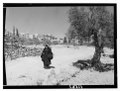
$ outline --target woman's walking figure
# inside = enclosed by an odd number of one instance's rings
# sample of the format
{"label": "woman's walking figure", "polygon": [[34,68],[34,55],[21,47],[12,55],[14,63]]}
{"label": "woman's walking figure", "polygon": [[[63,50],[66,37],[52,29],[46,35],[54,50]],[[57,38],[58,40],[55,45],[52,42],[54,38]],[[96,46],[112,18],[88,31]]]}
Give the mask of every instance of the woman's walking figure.
{"label": "woman's walking figure", "polygon": [[53,54],[51,48],[47,45],[45,45],[45,47],[42,52],[41,57],[43,62],[44,68],[50,68],[51,61],[53,58]]}

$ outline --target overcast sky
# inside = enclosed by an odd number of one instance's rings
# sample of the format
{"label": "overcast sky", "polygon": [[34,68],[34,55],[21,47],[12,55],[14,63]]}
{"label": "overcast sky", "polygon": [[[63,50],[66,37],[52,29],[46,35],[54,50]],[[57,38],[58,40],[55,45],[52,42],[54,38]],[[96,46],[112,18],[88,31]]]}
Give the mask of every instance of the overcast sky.
{"label": "overcast sky", "polygon": [[[8,9],[7,7],[6,20],[6,28],[8,31],[12,31],[13,30],[13,26],[17,27],[20,33],[38,34],[51,34],[57,37],[64,37],[69,27],[68,19],[68,15],[67,11],[69,10],[69,7],[9,7]],[[111,11],[111,8],[110,9]]]}
{"label": "overcast sky", "polygon": [[37,33],[42,34],[51,34],[59,37],[63,37],[65,34],[69,26],[68,20],[68,16],[67,11],[70,9],[67,7],[9,7],[11,8],[7,8],[6,21],[6,28],[8,31],[12,31],[13,30],[13,26],[17,27],[20,33],[39,34]]}

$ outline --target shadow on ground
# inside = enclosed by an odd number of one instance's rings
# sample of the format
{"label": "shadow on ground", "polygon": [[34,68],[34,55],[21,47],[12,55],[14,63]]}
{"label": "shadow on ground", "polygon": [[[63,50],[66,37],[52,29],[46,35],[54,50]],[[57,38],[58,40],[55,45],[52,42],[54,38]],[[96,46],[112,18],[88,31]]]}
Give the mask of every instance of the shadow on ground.
{"label": "shadow on ground", "polygon": [[46,69],[56,68],[54,66],[50,66],[48,67],[43,67]]}
{"label": "shadow on ground", "polygon": [[92,66],[91,64],[91,60],[87,59],[89,60],[78,60],[78,61],[73,63],[73,67],[74,66],[82,70],[87,70],[91,68],[92,68],[97,71],[102,72],[113,70],[114,70],[114,64],[108,63],[110,64],[106,64],[102,63],[99,65]]}

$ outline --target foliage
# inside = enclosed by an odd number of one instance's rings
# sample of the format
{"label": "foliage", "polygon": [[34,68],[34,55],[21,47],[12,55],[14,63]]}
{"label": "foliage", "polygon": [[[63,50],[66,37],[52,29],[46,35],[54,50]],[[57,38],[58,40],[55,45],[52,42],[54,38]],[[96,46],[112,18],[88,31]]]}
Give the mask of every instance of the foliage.
{"label": "foliage", "polygon": [[[103,48],[105,45],[107,39],[109,42],[109,44],[114,44],[112,43],[114,38],[114,37],[113,33],[114,31],[113,27],[114,29],[114,22],[113,15],[109,12],[105,6],[92,6],[88,7],[74,7],[69,10],[69,21],[71,26],[74,27],[74,30],[77,34],[78,39],[84,38],[83,39],[91,38],[92,35],[93,42],[95,43],[93,43],[95,47],[95,51],[93,57],[90,61],[91,62],[87,62],[90,66],[91,67],[96,67],[94,68],[100,71],[101,71],[105,68],[106,69],[100,61],[101,55],[102,51],[103,53]],[[82,66],[83,63],[86,68],[86,62],[81,61],[79,62]]]}
{"label": "foliage", "polygon": [[[79,40],[81,38],[86,39],[90,38],[93,34],[93,32],[96,32],[97,34],[101,33],[100,34],[103,38],[104,39],[111,42],[108,42],[110,43],[108,44],[113,43],[114,37],[114,23],[113,16],[114,18],[113,14],[112,14],[107,10],[105,6],[91,6],[89,7],[72,7],[69,11],[69,21],[71,26],[70,27],[69,33],[68,35],[73,38],[76,36]],[[75,34],[74,36],[71,34]],[[102,40],[103,42],[105,41],[103,40]],[[101,30],[103,31],[100,31]]]}
{"label": "foliage", "polygon": [[76,34],[77,34],[73,26],[71,25],[68,30],[66,34],[67,39],[68,37],[69,43],[70,43],[72,39],[75,39],[76,38]]}
{"label": "foliage", "polygon": [[74,31],[78,34],[76,36],[80,37],[79,36],[85,37],[87,25],[88,19],[88,14],[85,10],[84,8],[80,8],[80,10],[78,7],[74,7],[70,9],[69,12],[69,21],[71,25],[74,29]]}

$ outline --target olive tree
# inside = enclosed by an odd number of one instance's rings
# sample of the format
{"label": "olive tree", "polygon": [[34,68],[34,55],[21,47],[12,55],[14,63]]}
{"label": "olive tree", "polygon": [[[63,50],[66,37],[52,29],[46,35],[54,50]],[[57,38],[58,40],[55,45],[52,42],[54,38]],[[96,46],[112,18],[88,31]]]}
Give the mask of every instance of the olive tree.
{"label": "olive tree", "polygon": [[69,16],[68,16],[70,24],[71,25],[75,28],[74,32],[75,31],[77,32],[77,36],[80,37],[82,36],[84,38],[89,37],[90,39],[92,35],[93,37],[93,39],[95,48],[95,52],[92,59],[91,59],[89,63],[90,63],[92,67],[97,67],[101,68],[102,67],[102,63],[100,62],[101,54],[102,50],[103,52],[104,42],[105,38],[108,38],[109,35],[112,39],[114,36],[115,35],[111,35],[113,34],[109,32],[114,32],[113,26],[114,27],[113,17],[110,12],[109,12],[105,6],[91,6],[85,7],[81,6],[83,7],[74,7],[70,8],[69,12]]}

